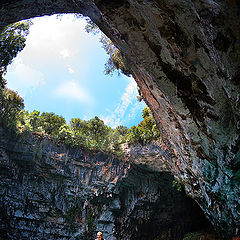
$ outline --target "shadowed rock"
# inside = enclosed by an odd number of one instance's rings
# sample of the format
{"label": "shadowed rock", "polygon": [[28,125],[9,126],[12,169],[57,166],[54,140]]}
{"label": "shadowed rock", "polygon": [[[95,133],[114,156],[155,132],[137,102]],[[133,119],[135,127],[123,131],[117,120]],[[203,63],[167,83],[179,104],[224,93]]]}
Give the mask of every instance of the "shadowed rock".
{"label": "shadowed rock", "polygon": [[182,182],[185,187],[187,194],[197,201],[204,213],[218,231],[228,238],[239,234],[240,224],[240,201],[239,177],[240,141],[239,73],[240,53],[240,10],[239,1],[217,0],[213,1],[169,0],[158,1],[128,0],[115,1],[109,0],[84,1],[80,0],[60,0],[54,1],[48,0],[30,1],[32,0],[11,1],[3,0],[0,6],[0,25],[5,25],[12,22],[31,17],[61,13],[81,13],[90,17],[121,51],[131,65],[131,70],[145,101],[152,111],[155,119],[162,134],[162,140],[171,157],[165,163],[175,176]]}

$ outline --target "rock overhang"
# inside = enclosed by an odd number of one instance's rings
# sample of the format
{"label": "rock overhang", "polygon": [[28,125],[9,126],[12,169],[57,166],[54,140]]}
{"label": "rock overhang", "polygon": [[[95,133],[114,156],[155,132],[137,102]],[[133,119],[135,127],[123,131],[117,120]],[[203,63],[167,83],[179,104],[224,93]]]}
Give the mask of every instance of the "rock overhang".
{"label": "rock overhang", "polygon": [[240,119],[239,104],[239,64],[240,60],[239,7],[238,1],[179,1],[175,0],[167,1],[135,1],[131,0],[115,1],[91,1],[63,0],[59,1],[41,0],[37,1],[23,0],[21,1],[2,1],[0,9],[0,25],[2,25],[27,18],[58,13],[81,13],[91,18],[100,28],[107,35],[129,60],[131,64],[132,72],[145,101],[152,111],[162,135],[163,144],[171,158],[164,160],[174,174],[186,187],[187,192],[197,201],[214,226],[226,236],[237,235],[240,227],[239,219],[239,179],[237,174],[239,170],[240,143],[239,130]]}

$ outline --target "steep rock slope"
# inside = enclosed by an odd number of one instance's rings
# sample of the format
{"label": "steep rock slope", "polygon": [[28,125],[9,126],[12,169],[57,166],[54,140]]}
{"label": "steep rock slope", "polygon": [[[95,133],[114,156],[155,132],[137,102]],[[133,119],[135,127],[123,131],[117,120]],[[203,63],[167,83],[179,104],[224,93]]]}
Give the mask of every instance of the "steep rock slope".
{"label": "steep rock slope", "polygon": [[[95,21],[105,34],[109,36],[127,58],[132,69],[132,74],[137,82],[144,99],[152,111],[162,133],[163,144],[168,150],[171,156],[166,162],[174,175],[183,183],[188,194],[196,200],[206,215],[218,231],[229,238],[235,235],[239,235],[240,223],[240,191],[239,187],[240,163],[240,139],[239,135],[240,127],[239,97],[240,61],[240,5],[238,0],[161,0],[154,0],[150,1],[142,0],[97,0],[93,1],[71,0],[8,1],[3,0],[0,7],[1,25],[26,18],[48,14],[58,13],[79,12],[90,17]],[[154,167],[160,167],[157,160]]]}
{"label": "steep rock slope", "polygon": [[[136,164],[127,157],[120,160],[112,156],[102,153],[89,152],[78,149],[72,149],[65,146],[56,146],[51,140],[41,136],[15,136],[1,129],[0,150],[0,240],[42,240],[93,239],[96,232],[100,230],[108,240],[127,239],[154,239],[158,237],[175,240],[182,239],[184,233],[209,227],[209,224],[200,209],[193,200],[187,197],[183,191],[179,192],[172,186],[173,178],[168,171],[156,172],[141,164]],[[157,146],[153,147],[152,157],[156,154],[160,156],[162,152]],[[132,150],[137,160],[136,151]]]}

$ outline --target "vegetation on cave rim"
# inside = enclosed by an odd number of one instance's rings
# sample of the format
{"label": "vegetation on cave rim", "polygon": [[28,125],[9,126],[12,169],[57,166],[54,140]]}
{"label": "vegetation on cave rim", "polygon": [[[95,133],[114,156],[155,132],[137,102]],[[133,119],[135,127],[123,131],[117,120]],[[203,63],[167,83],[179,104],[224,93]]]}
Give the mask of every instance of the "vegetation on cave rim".
{"label": "vegetation on cave rim", "polygon": [[130,76],[131,72],[130,68],[129,63],[126,58],[122,55],[119,49],[115,47],[111,40],[104,34],[100,31],[99,27],[92,21],[89,19],[87,19],[87,24],[85,28],[85,30],[89,33],[95,34],[99,34],[101,35],[100,40],[101,43],[103,48],[109,56],[109,58],[105,64],[105,74],[110,75],[112,75],[114,71],[119,71],[117,72],[127,75],[125,76]]}
{"label": "vegetation on cave rim", "polygon": [[[160,135],[149,108],[143,109],[143,116],[144,120],[136,126],[129,129],[121,125],[114,129],[104,124],[104,122],[96,116],[88,121],[82,120],[78,118],[73,118],[68,125],[64,118],[53,113],[34,111],[30,113],[24,109],[24,101],[16,92],[6,88],[6,82],[3,77],[6,73],[7,67],[13,59],[25,46],[26,37],[29,33],[30,21],[12,24],[1,30],[0,36],[1,44],[1,57],[0,55],[1,67],[0,110],[0,122],[2,125],[20,132],[36,132],[44,135],[48,135],[57,142],[66,144],[72,147],[80,147],[85,149],[101,151],[108,151],[113,152],[117,155],[121,153],[120,145],[124,143],[134,144],[136,143],[145,144],[158,139]],[[103,35],[101,39],[104,48],[110,56],[109,60],[107,64],[106,73],[109,74],[113,71],[121,69],[121,71],[127,73],[127,71],[121,63],[123,58],[108,38]],[[92,27],[92,29],[99,30],[90,21],[86,28]]]}
{"label": "vegetation on cave rim", "polygon": [[26,44],[26,38],[29,33],[29,29],[32,23],[28,20],[29,21],[23,21],[8,25],[8,26],[0,28],[0,88],[4,88],[6,81],[3,76],[5,75],[7,70],[7,66],[11,64],[13,60],[17,55],[20,51],[22,51]]}
{"label": "vegetation on cave rim", "polygon": [[3,125],[13,128],[21,132],[26,132],[38,133],[42,135],[48,135],[58,143],[63,143],[68,145],[71,147],[80,147],[85,149],[101,151],[108,151],[113,152],[118,155],[121,154],[121,144],[125,143],[134,144],[139,143],[144,145],[158,139],[160,135],[149,108],[145,108],[143,111],[143,116],[144,120],[137,125],[139,126],[134,126],[129,129],[126,127],[121,125],[114,129],[104,124],[104,122],[96,116],[88,121],[77,118],[73,118],[68,125],[65,119],[61,116],[51,113],[35,111],[30,113],[23,109],[23,102],[22,98],[18,96],[16,92],[6,89],[2,97],[6,106],[1,108],[1,115],[0,120]]}

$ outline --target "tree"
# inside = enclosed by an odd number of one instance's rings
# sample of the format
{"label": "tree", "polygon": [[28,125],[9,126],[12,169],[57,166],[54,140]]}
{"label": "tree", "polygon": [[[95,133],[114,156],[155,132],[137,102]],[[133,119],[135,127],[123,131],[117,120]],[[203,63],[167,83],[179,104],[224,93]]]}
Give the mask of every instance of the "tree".
{"label": "tree", "polygon": [[5,87],[3,86],[6,84],[6,80],[2,77],[6,74],[7,67],[17,55],[20,51],[22,51],[26,44],[26,38],[29,33],[29,30],[31,23],[30,21],[23,21],[12,24],[11,24],[5,27],[0,28],[0,87]]}
{"label": "tree", "polygon": [[93,144],[96,144],[97,147],[103,147],[107,145],[108,143],[108,139],[109,127],[108,127],[104,124],[103,120],[99,119],[96,115],[94,118],[90,119],[88,123],[89,137]]}
{"label": "tree", "polygon": [[70,121],[70,125],[73,133],[73,139],[76,144],[74,145],[79,145],[84,147],[88,149],[101,150],[105,150],[109,147],[110,143],[110,134],[111,128],[105,125],[103,121],[96,116],[95,117],[91,119],[88,121],[84,121],[78,118],[75,118]]}
{"label": "tree", "polygon": [[41,122],[40,111],[34,110],[33,112],[28,115],[29,122],[31,126],[33,131],[38,131],[41,126]]}
{"label": "tree", "polygon": [[135,143],[146,144],[151,142],[151,141],[159,139],[160,135],[160,133],[154,120],[151,112],[149,108],[147,107],[142,111],[143,121],[140,122],[137,127],[135,126],[132,127],[128,132],[126,136],[127,141],[132,144]]}
{"label": "tree", "polygon": [[0,122],[4,125],[9,126],[13,124],[17,125],[16,124],[17,118],[20,112],[24,107],[24,100],[19,96],[17,92],[14,91],[7,88],[3,88],[5,89],[1,89],[0,94]]}
{"label": "tree", "polygon": [[139,125],[137,126],[132,126],[129,130],[126,137],[128,143],[132,144],[137,143],[143,144],[142,135],[143,135],[142,130],[143,130]]}
{"label": "tree", "polygon": [[87,121],[82,120],[78,118],[72,118],[70,122],[70,126],[73,132],[77,134],[77,133],[79,134],[86,135],[88,131],[88,125]]}
{"label": "tree", "polygon": [[102,34],[100,41],[102,44],[103,49],[104,49],[109,56],[109,58],[105,64],[105,73],[108,75],[112,75],[115,70],[119,71],[127,76],[130,76],[130,68],[126,58],[123,56],[118,48],[116,48],[112,42],[106,35]]}
{"label": "tree", "polygon": [[16,57],[17,53],[21,51],[25,47],[26,37],[29,33],[30,21],[24,21],[20,22],[8,25],[8,26],[0,28],[0,122],[6,126],[10,126],[15,125],[16,127],[17,119],[21,111],[24,107],[24,102],[22,98],[18,94],[18,93],[9,89],[5,88],[6,82],[4,78],[4,74],[6,74],[7,67],[12,61],[14,57]]}
{"label": "tree", "polygon": [[70,126],[72,133],[72,145],[75,146],[80,146],[88,148],[89,145],[90,147],[89,139],[88,141],[89,136],[88,129],[88,121],[82,120],[78,118],[72,118],[70,122]]}
{"label": "tree", "polygon": [[121,136],[125,136],[127,134],[128,130],[129,129],[125,126],[121,125],[117,127],[116,130],[117,131],[118,131]]}
{"label": "tree", "polygon": [[70,145],[73,145],[73,132],[71,131],[71,127],[69,125],[65,124],[63,125],[59,128],[57,138],[58,136],[58,140]]}
{"label": "tree", "polygon": [[147,107],[143,109],[142,113],[142,117],[145,119],[149,117],[152,118],[152,114],[150,109]]}
{"label": "tree", "polygon": [[66,120],[61,116],[57,115],[54,113],[43,112],[40,117],[40,122],[43,129],[46,133],[53,136],[57,136],[58,133],[61,126],[65,124],[66,124]]}
{"label": "tree", "polygon": [[126,58],[123,56],[118,48],[114,46],[113,42],[104,34],[100,31],[99,27],[92,21],[88,18],[87,23],[85,29],[88,33],[92,33],[94,34],[101,33],[100,41],[102,44],[103,49],[104,49],[109,56],[109,58],[105,64],[105,73],[108,75],[112,75],[115,70],[119,71],[127,76],[130,76],[130,65]]}

